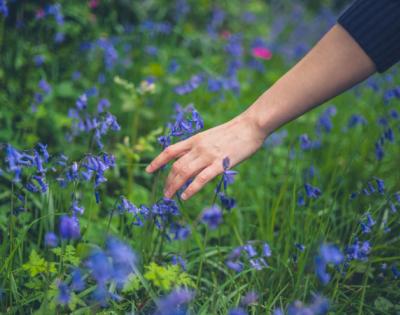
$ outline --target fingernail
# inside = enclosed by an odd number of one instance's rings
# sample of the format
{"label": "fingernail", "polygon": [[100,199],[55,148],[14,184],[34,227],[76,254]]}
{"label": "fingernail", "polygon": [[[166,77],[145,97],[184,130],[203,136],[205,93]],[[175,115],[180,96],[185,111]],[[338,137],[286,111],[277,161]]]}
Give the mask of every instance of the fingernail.
{"label": "fingernail", "polygon": [[147,166],[145,170],[146,172],[150,172],[151,167],[149,166],[151,165]]}
{"label": "fingernail", "polygon": [[186,193],[182,193],[181,195],[181,199],[186,200],[187,198],[187,194]]}

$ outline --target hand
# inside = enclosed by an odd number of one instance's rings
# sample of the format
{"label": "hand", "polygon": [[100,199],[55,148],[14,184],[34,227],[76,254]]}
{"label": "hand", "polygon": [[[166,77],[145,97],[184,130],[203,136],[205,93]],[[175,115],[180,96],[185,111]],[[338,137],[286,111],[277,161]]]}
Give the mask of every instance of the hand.
{"label": "hand", "polygon": [[228,156],[230,160],[230,168],[247,158],[260,148],[263,143],[266,136],[264,131],[260,128],[254,119],[247,115],[243,114],[231,120],[231,121],[197,134],[186,140],[179,142],[168,147],[160,154],[147,166],[146,171],[152,173],[173,159],[177,159],[173,164],[170,172],[167,178],[164,191],[165,197],[170,198],[190,179],[194,178],[192,182],[181,195],[182,200],[186,200],[199,191],[204,185],[223,172],[223,159]]}

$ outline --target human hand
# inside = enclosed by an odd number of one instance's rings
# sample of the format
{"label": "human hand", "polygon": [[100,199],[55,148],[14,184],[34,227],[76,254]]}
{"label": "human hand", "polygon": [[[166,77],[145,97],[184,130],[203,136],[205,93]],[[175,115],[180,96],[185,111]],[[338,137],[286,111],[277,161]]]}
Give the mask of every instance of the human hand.
{"label": "human hand", "polygon": [[197,134],[188,139],[179,142],[168,147],[161,153],[147,166],[146,171],[152,173],[170,161],[176,159],[168,176],[165,184],[164,193],[165,197],[170,198],[190,179],[194,178],[190,184],[182,194],[181,199],[186,200],[203,188],[205,184],[224,171],[222,162],[225,157],[229,158],[231,167],[239,163],[247,158],[260,148],[263,143],[266,136],[265,132],[259,127],[255,120],[248,115],[242,114],[228,122]]}

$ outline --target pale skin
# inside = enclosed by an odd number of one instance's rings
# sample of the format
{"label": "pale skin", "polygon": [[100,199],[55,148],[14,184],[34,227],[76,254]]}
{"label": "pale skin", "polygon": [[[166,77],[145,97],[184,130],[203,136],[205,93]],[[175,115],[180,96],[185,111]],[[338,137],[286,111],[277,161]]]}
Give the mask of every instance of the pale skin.
{"label": "pale skin", "polygon": [[373,62],[352,37],[338,23],[312,48],[310,52],[266,91],[245,111],[231,120],[223,124],[199,133],[188,139],[169,146],[162,152],[147,166],[146,171],[152,173],[170,161],[175,160],[165,183],[164,196],[170,199],[186,181],[193,177],[192,182],[181,195],[182,200],[187,200],[199,191],[211,180],[223,172],[222,160],[228,156],[230,160],[230,168],[248,158],[260,148],[265,140],[274,130],[364,80],[375,72],[376,68]]}

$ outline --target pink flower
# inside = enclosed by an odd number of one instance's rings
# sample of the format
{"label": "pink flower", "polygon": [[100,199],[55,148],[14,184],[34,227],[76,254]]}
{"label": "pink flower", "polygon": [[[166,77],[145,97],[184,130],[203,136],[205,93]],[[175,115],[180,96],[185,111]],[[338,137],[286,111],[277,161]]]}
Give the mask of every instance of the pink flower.
{"label": "pink flower", "polygon": [[95,9],[99,4],[100,1],[98,0],[90,0],[88,5],[90,5],[88,6],[92,9]]}
{"label": "pink flower", "polygon": [[263,59],[268,60],[272,58],[272,53],[269,49],[262,47],[256,47],[252,49],[252,54],[254,57]]}
{"label": "pink flower", "polygon": [[41,8],[36,11],[36,16],[35,16],[37,20],[39,20],[45,17],[45,13],[44,9]]}
{"label": "pink flower", "polygon": [[231,36],[231,32],[227,30],[223,30],[220,34],[220,35],[223,39],[227,39]]}

